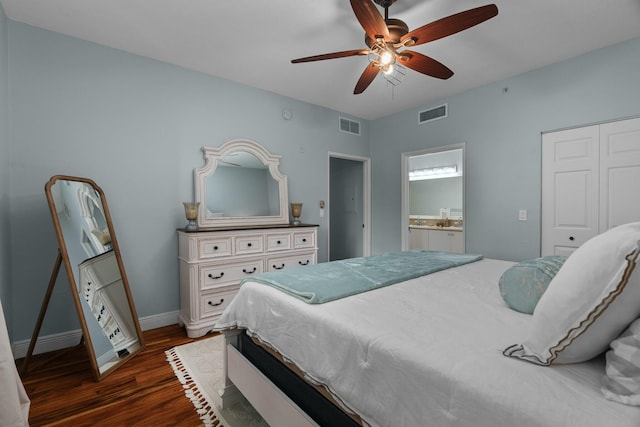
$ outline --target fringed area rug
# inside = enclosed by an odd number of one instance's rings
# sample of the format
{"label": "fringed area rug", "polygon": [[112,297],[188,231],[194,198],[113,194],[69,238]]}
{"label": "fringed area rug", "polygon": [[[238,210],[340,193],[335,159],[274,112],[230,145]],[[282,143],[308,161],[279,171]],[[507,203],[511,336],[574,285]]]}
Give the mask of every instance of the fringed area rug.
{"label": "fringed area rug", "polygon": [[214,337],[175,347],[166,352],[167,359],[172,367],[177,378],[183,385],[186,397],[190,399],[205,426],[220,427],[268,427],[268,425],[245,399],[228,408],[220,409],[220,399],[217,391],[222,387],[223,379],[223,372],[222,363],[224,344],[224,337],[219,335]]}

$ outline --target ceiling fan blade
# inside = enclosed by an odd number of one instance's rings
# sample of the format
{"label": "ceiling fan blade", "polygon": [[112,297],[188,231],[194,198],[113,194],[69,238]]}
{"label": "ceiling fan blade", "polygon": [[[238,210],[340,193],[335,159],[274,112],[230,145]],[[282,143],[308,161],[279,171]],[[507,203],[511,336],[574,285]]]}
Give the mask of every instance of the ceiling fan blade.
{"label": "ceiling fan blade", "polygon": [[454,74],[452,70],[447,67],[443,64],[436,60],[420,53],[408,50],[405,50],[399,54],[398,59],[401,64],[413,70],[421,73],[430,76],[445,80],[449,78]]}
{"label": "ceiling fan blade", "polygon": [[363,28],[369,37],[374,40],[378,37],[382,37],[388,41],[390,37],[388,29],[384,19],[378,11],[372,0],[351,0],[351,5],[355,15]]}
{"label": "ceiling fan blade", "polygon": [[299,63],[316,61],[340,58],[352,56],[368,55],[370,50],[362,49],[356,49],[358,50],[353,50],[337,52],[330,53],[306,57],[295,59],[290,62],[294,63]]}
{"label": "ceiling fan blade", "polygon": [[378,67],[370,63],[365,69],[357,83],[354,90],[354,94],[361,94],[371,83],[377,75],[379,71]]}
{"label": "ceiling fan blade", "polygon": [[436,40],[456,33],[479,24],[497,15],[499,10],[495,4],[490,4],[455,14],[438,20],[425,25],[406,34],[401,39],[401,43],[410,38],[414,39],[414,43],[407,45],[414,46]]}

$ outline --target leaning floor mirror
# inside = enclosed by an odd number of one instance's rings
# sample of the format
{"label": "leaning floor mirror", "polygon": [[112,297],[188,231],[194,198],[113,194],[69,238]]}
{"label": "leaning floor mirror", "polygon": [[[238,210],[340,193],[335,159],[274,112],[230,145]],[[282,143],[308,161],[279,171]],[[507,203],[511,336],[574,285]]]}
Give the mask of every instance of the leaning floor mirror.
{"label": "leaning floor mirror", "polygon": [[59,258],[64,264],[81,325],[84,339],[96,380],[100,380],[144,348],[143,338],[106,200],[103,190],[90,179],[58,175],[51,178],[45,186],[45,190],[59,245]]}

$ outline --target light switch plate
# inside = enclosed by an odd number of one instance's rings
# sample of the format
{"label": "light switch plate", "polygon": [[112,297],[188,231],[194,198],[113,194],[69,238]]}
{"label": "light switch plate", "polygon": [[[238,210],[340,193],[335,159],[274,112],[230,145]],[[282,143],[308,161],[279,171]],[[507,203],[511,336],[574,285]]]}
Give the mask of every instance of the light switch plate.
{"label": "light switch plate", "polygon": [[519,221],[527,221],[527,211],[526,209],[523,209],[519,210],[519,215],[518,217]]}

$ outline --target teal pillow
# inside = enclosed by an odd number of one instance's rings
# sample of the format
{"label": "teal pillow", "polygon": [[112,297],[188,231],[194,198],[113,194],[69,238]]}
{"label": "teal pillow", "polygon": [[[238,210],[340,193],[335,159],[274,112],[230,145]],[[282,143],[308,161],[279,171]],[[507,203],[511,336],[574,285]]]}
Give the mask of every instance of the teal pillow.
{"label": "teal pillow", "polygon": [[513,309],[523,313],[532,314],[540,298],[546,290],[549,284],[556,274],[560,269],[567,258],[564,256],[547,256],[517,263],[503,273],[499,281],[499,286],[501,295],[508,306]]}

